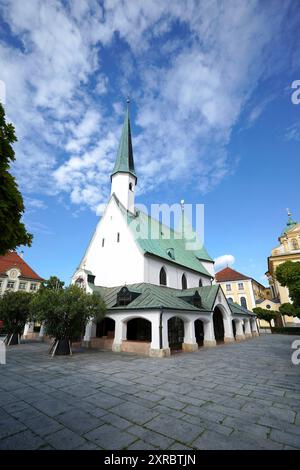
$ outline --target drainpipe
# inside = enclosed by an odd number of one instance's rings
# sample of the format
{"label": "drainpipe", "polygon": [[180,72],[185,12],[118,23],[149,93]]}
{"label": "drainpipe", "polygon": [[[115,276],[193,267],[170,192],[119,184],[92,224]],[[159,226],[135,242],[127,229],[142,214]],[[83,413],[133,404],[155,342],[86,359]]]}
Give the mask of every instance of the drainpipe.
{"label": "drainpipe", "polygon": [[163,349],[163,345],[162,330],[162,320],[163,312],[163,308],[161,305],[160,309],[160,313],[159,330],[159,338],[160,350]]}

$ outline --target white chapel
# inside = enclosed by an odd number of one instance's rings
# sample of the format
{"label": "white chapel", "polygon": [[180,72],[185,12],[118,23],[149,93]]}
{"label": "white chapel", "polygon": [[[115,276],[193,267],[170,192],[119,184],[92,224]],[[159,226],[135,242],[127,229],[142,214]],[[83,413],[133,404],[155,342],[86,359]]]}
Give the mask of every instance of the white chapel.
{"label": "white chapel", "polygon": [[203,246],[194,250],[188,249],[185,239],[174,230],[135,207],[135,192],[138,179],[135,171],[129,113],[129,107],[127,107],[122,133],[116,160],[111,177],[111,194],[107,205],[77,269],[72,278],[72,282],[82,286],[88,293],[99,292],[107,305],[107,312],[104,320],[96,324],[92,318],[86,327],[84,342],[86,346],[104,348],[117,352],[122,351],[160,357],[168,356],[173,351],[194,351],[201,347],[215,346],[220,343],[238,341],[258,335],[255,315],[240,305],[228,302],[220,286],[214,283],[214,263]]}

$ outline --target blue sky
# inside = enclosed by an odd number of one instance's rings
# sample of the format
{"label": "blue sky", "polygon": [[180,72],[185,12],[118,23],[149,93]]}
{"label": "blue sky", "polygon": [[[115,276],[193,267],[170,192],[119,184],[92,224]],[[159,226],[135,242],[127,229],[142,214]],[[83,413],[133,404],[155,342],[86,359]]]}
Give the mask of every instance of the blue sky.
{"label": "blue sky", "polygon": [[34,236],[33,248],[24,248],[25,258],[43,278],[55,274],[68,282],[80,260],[110,192],[110,174],[116,154],[127,95],[131,97],[131,115],[135,163],[139,179],[137,203],[175,203],[184,198],[187,203],[205,203],[205,245],[213,258],[229,255],[235,259],[233,267],[264,282],[263,277],[267,267],[267,258],[287,220],[286,207],[290,207],[296,220],[300,220],[299,181],[300,106],[291,102],[291,83],[300,78],[300,11],[296,1],[184,1],[162,2],[157,0],[111,1],[85,1],[31,0],[25,4],[23,0],[0,0],[0,79],[6,84],[6,117],[14,123],[19,141],[15,147],[17,159],[13,169],[24,197],[26,206],[25,223]]}

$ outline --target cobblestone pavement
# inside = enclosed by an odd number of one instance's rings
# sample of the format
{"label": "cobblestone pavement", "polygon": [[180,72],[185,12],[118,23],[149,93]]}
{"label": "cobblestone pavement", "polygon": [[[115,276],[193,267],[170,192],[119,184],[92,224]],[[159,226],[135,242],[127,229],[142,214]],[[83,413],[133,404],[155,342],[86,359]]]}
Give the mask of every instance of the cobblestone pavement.
{"label": "cobblestone pavement", "polygon": [[143,358],[133,355],[96,350],[84,350],[70,357],[52,357],[47,356],[48,344],[30,342],[8,348],[7,365],[0,365],[0,449],[170,449],[174,450],[191,449],[300,449],[300,367],[291,364],[291,342],[298,337],[278,335],[264,335],[241,343],[228,344],[209,349],[202,349],[195,353],[181,353],[165,359]]}

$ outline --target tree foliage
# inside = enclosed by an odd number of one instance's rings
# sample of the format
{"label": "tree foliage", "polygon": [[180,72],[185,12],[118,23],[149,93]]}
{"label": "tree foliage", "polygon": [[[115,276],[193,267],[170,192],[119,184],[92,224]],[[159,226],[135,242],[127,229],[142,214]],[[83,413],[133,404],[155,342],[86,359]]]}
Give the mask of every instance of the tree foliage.
{"label": "tree foliage", "polygon": [[0,300],[0,319],[4,321],[4,326],[6,333],[11,334],[22,334],[26,323],[28,321],[30,314],[30,303],[32,298],[32,294],[25,292],[15,291],[6,291]]}
{"label": "tree foliage", "polygon": [[280,313],[283,315],[289,316],[296,317],[300,319],[300,308],[296,308],[293,304],[289,303],[283,303],[279,308]]}
{"label": "tree foliage", "polygon": [[5,116],[5,112],[3,107],[0,102],[0,228],[0,255],[4,255],[9,250],[15,250],[18,246],[23,245],[30,246],[32,241],[32,235],[27,232],[25,226],[20,220],[25,209],[22,196],[19,190],[15,179],[9,172],[11,163],[15,160],[15,155],[12,144],[17,141],[14,128],[12,124],[6,123]]}
{"label": "tree foliage", "polygon": [[300,308],[300,262],[286,261],[278,266],[276,270],[276,278],[281,285],[288,288],[290,297],[293,303],[296,308]]}
{"label": "tree foliage", "polygon": [[271,321],[274,320],[274,321],[277,319],[278,315],[278,313],[272,310],[264,309],[260,307],[255,307],[254,309],[253,307],[253,312],[257,315],[258,319],[263,320],[268,322],[271,327]]}
{"label": "tree foliage", "polygon": [[83,334],[87,321],[91,318],[98,320],[102,319],[105,314],[106,308],[105,304],[100,295],[95,293],[91,294],[87,294],[78,286],[72,285],[64,289],[55,290],[51,289],[42,289],[32,297],[31,310],[33,319],[40,322],[44,322],[45,326],[45,333],[57,340],[67,339],[71,341],[77,338]]}
{"label": "tree foliage", "polygon": [[50,278],[49,279],[42,282],[40,288],[40,289],[57,290],[63,289],[65,283],[62,281],[56,276],[50,276]]}

